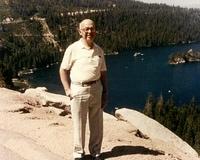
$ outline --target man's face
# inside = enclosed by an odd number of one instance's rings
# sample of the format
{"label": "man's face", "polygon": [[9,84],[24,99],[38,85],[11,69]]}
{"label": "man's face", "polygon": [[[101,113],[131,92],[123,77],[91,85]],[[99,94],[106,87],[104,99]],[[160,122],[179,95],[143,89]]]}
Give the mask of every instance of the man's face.
{"label": "man's face", "polygon": [[94,25],[93,23],[89,21],[85,21],[80,27],[79,29],[79,33],[82,37],[84,39],[88,42],[92,42],[94,39],[96,34],[96,30]]}

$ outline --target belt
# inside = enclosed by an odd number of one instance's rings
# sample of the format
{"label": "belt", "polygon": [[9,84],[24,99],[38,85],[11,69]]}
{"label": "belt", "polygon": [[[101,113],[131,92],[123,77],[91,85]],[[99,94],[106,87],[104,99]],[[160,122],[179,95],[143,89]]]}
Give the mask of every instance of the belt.
{"label": "belt", "polygon": [[99,80],[98,78],[98,80],[86,82],[71,82],[72,84],[79,85],[83,86],[83,87],[92,85],[93,84],[98,82]]}

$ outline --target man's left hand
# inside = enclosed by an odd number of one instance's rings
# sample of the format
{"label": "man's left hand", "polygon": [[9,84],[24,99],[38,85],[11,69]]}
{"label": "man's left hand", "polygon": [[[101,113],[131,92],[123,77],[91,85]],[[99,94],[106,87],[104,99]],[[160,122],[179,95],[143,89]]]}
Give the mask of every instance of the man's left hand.
{"label": "man's left hand", "polygon": [[107,97],[108,97],[107,93],[104,93],[103,91],[102,95],[101,108],[104,109],[107,105]]}

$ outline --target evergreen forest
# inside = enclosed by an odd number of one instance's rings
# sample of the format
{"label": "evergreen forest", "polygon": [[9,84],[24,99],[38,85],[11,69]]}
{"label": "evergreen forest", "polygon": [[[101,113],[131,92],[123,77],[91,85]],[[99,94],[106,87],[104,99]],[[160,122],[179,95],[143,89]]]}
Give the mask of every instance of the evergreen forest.
{"label": "evergreen forest", "polygon": [[148,97],[147,98],[143,113],[157,121],[162,124],[181,138],[185,141],[191,146],[199,153],[200,153],[200,108],[198,104],[196,103],[195,98],[191,98],[193,99],[187,104],[185,104],[181,106],[177,106],[174,101],[172,95],[168,100],[164,100],[163,96],[161,94],[160,97],[156,98],[150,93]]}
{"label": "evergreen forest", "polygon": [[[166,5],[150,4],[146,4],[141,2],[126,0],[112,0],[108,1],[104,0],[89,0],[85,1],[81,0],[59,0],[55,1],[47,0],[29,0],[12,0],[6,1],[4,0],[0,2],[0,73],[8,86],[12,86],[11,78],[16,77],[19,70],[41,67],[53,63],[60,61],[67,46],[78,38],[78,35],[76,31],[78,22],[85,18],[91,18],[96,22],[97,32],[96,42],[104,49],[106,54],[107,54],[125,49],[132,49],[144,47],[151,47],[177,44],[180,43],[189,43],[200,40],[200,32],[199,28],[200,24],[200,10],[194,9],[189,9],[177,7],[171,7]],[[35,20],[40,18],[44,20],[53,36],[51,38],[57,43],[56,45],[50,41],[45,41],[45,39],[49,38],[45,31],[42,20]],[[4,21],[9,18],[11,19],[7,22]]]}

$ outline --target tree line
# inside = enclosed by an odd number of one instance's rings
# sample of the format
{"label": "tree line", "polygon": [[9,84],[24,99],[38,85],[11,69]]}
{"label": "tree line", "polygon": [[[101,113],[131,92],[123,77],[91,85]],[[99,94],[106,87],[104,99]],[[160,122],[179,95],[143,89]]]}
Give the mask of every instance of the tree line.
{"label": "tree line", "polygon": [[[36,14],[47,19],[48,24],[56,36],[61,45],[67,45],[77,38],[76,31],[77,23],[84,18],[88,17],[94,19],[98,30],[99,35],[97,37],[96,41],[101,44],[106,51],[118,51],[127,48],[134,48],[158,46],[191,42],[200,40],[200,33],[199,29],[200,21],[200,10],[194,9],[189,9],[177,7],[172,7],[162,4],[163,5],[153,4],[148,4],[127,0],[110,0],[112,1],[89,0],[85,1],[81,0],[60,0],[53,2],[49,0],[42,0],[44,1],[34,0],[27,1],[25,0],[11,0],[12,13],[26,19]],[[103,12],[90,13],[81,15],[73,16],[66,14],[73,11],[88,10],[108,9],[107,11]]]}

